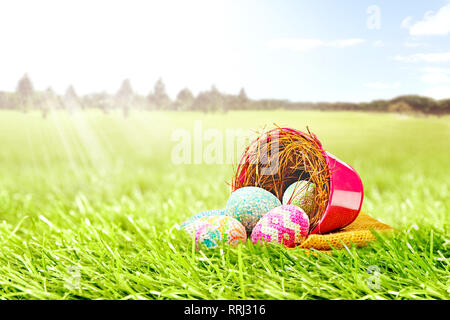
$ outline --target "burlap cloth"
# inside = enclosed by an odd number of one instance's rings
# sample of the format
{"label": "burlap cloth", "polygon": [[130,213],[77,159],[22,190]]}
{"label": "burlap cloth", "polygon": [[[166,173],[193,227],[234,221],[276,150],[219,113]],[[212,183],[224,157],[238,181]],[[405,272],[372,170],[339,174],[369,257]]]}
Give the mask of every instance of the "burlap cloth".
{"label": "burlap cloth", "polygon": [[327,253],[331,253],[332,248],[337,249],[345,248],[345,246],[350,247],[354,245],[357,247],[366,246],[368,242],[375,240],[375,237],[371,231],[372,230],[379,232],[392,232],[393,228],[371,217],[365,213],[360,213],[353,223],[342,229],[325,234],[312,234],[300,245],[295,248],[314,249]]}

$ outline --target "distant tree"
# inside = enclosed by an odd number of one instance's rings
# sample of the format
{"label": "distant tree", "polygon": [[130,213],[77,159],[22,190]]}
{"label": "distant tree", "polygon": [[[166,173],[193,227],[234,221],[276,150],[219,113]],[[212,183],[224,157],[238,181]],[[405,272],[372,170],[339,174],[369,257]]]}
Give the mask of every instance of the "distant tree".
{"label": "distant tree", "polygon": [[116,94],[116,100],[120,107],[122,108],[124,117],[128,117],[130,109],[134,94],[131,84],[129,79],[124,79],[121,85],[121,86]]}
{"label": "distant tree", "polygon": [[55,109],[56,109],[59,107],[60,107],[61,102],[58,96],[51,87],[48,87],[45,91],[45,96],[50,110]]}
{"label": "distant tree", "polygon": [[438,101],[438,105],[436,110],[436,114],[439,115],[450,114],[450,99],[443,99]]}
{"label": "distant tree", "polygon": [[99,92],[88,94],[83,96],[82,101],[83,105],[85,105],[85,106],[93,109],[97,109],[102,110],[106,115],[109,111],[108,108],[113,102],[114,97],[103,91],[104,92]]}
{"label": "distant tree", "polygon": [[212,111],[216,110],[221,111],[225,111],[224,96],[217,88],[214,84],[211,88],[210,91],[206,93],[209,95],[210,103],[210,109],[207,111]]}
{"label": "distant tree", "polygon": [[224,95],[224,99],[225,109],[242,110],[244,110],[249,109],[250,105],[250,99],[248,98],[244,88],[241,88],[238,94],[239,95]]}
{"label": "distant tree", "polygon": [[404,101],[398,101],[393,103],[388,106],[388,111],[391,112],[403,113],[407,113],[412,111],[412,109],[410,105]]}
{"label": "distant tree", "polygon": [[29,74],[24,74],[24,75],[19,81],[17,85],[16,92],[21,96],[26,97],[30,97],[34,93],[34,89],[31,81],[28,75]]}
{"label": "distant tree", "polygon": [[133,97],[133,109],[142,110],[151,109],[150,104],[150,103],[147,96],[136,94]]}
{"label": "distant tree", "polygon": [[193,109],[205,112],[210,112],[219,110],[223,111],[225,110],[224,97],[216,87],[214,84],[209,91],[200,92],[195,99],[193,105]]}
{"label": "distant tree", "polygon": [[24,74],[24,75],[19,81],[16,88],[16,92],[18,96],[20,105],[19,108],[20,108],[25,112],[27,112],[33,102],[33,100],[34,90],[33,85],[28,75],[29,74]]}
{"label": "distant tree", "polygon": [[71,113],[76,109],[78,109],[83,106],[82,105],[81,101],[72,85],[70,85],[66,90],[65,94],[64,95],[64,105],[67,110]]}
{"label": "distant tree", "polygon": [[316,104],[311,102],[294,102],[289,105],[289,109],[296,110],[313,110],[317,108]]}
{"label": "distant tree", "polygon": [[4,92],[0,92],[0,109],[7,109],[8,103],[8,97],[6,93]]}
{"label": "distant tree", "polygon": [[239,90],[238,99],[239,103],[243,104],[243,105],[247,103],[249,99],[248,98],[248,97],[244,88],[241,88],[240,92]]}
{"label": "distant tree", "polygon": [[271,99],[261,99],[261,100],[254,101],[256,102],[250,104],[250,107],[253,109],[272,110],[270,109],[288,109],[290,104],[291,103],[287,100]]}
{"label": "distant tree", "polygon": [[384,112],[387,111],[388,107],[391,102],[387,100],[374,100],[368,103],[364,106],[366,111]]}
{"label": "distant tree", "polygon": [[65,94],[65,98],[67,99],[74,100],[78,100],[78,96],[73,86],[71,84],[66,90]]}
{"label": "distant tree", "polygon": [[236,110],[241,108],[241,106],[238,101],[238,99],[239,99],[237,95],[227,94],[222,94],[224,109],[225,110]]}
{"label": "distant tree", "polygon": [[0,93],[0,109],[19,110],[20,110],[21,105],[19,97],[15,92],[4,92]]}
{"label": "distant tree", "polygon": [[208,102],[209,104],[208,97],[206,91],[202,91],[204,92],[199,92],[195,98],[194,103],[193,101],[192,109],[196,111],[201,111],[206,112],[208,108]]}
{"label": "distant tree", "polygon": [[425,113],[432,113],[436,110],[438,106],[437,102],[433,99],[432,98],[415,95],[403,95],[405,96],[400,96],[395,98],[391,100],[391,103],[396,103],[402,101],[408,104],[412,109],[412,110]]}
{"label": "distant tree", "polygon": [[153,92],[152,92],[148,95],[148,99],[150,103],[158,109],[165,110],[168,108],[171,102],[170,98],[166,92],[165,84],[163,82],[161,78],[159,78],[156,83],[155,83]]}
{"label": "distant tree", "polygon": [[60,105],[60,101],[58,97],[51,87],[48,87],[42,94],[41,104],[42,118],[46,118],[49,112],[59,107]]}
{"label": "distant tree", "polygon": [[177,95],[175,103],[175,108],[179,110],[189,110],[191,109],[195,99],[193,94],[192,93],[188,88],[183,88]]}

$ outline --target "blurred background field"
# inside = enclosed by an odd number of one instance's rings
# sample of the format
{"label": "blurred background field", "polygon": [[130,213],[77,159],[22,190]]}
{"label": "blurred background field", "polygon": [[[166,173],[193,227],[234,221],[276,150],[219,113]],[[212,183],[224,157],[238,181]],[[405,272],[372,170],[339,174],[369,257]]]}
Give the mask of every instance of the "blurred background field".
{"label": "blurred background field", "polygon": [[[449,235],[450,203],[448,173],[450,153],[450,117],[415,117],[388,113],[289,111],[235,111],[224,113],[176,112],[131,112],[126,119],[119,110],[107,114],[93,110],[71,114],[61,111],[52,111],[44,119],[40,112],[22,113],[11,111],[0,111],[0,297],[11,298],[340,298],[449,298]],[[171,138],[174,131],[184,129],[193,134],[193,124],[200,119],[204,129],[242,129],[249,134],[258,129],[271,128],[274,123],[306,131],[306,125],[322,141],[324,148],[355,168],[362,178],[365,192],[363,211],[395,228],[398,234],[386,242],[359,250],[345,250],[336,257],[308,257],[301,250],[288,252],[282,248],[256,248],[248,244],[236,249],[224,249],[228,254],[192,252],[192,245],[171,229],[173,225],[200,211],[223,207],[229,195],[233,164],[174,164],[171,157],[176,142]],[[366,287],[367,267],[374,264],[382,269],[381,287],[377,290]],[[67,279],[76,281],[72,288]],[[322,272],[311,273],[322,266]]]}

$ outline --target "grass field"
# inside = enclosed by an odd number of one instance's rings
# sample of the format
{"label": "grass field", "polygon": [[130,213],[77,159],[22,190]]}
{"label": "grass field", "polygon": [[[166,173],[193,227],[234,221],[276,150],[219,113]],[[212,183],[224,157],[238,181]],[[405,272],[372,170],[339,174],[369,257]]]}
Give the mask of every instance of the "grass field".
{"label": "grass field", "polygon": [[[179,113],[132,113],[126,120],[118,113],[85,112],[71,116],[64,113],[53,113],[45,120],[38,114],[1,111],[0,120],[0,299],[339,299],[450,299],[449,231],[450,205],[449,179],[450,157],[450,118],[401,117],[393,114],[302,112],[234,112],[223,114]],[[192,133],[194,120],[202,120],[203,129],[217,128],[224,132],[226,128],[258,129],[275,124],[302,129],[307,125],[320,139],[326,149],[351,165],[359,172],[365,187],[363,211],[397,229],[391,237],[382,237],[364,249],[348,248],[331,254],[308,255],[300,249],[288,250],[278,246],[262,247],[249,243],[233,248],[224,246],[219,250],[193,251],[192,241],[171,226],[200,211],[223,207],[229,194],[233,168],[231,164],[174,164],[171,157],[175,142],[171,139],[173,131],[183,128]],[[375,265],[379,275],[370,274]],[[375,275],[377,286],[369,285]]]}

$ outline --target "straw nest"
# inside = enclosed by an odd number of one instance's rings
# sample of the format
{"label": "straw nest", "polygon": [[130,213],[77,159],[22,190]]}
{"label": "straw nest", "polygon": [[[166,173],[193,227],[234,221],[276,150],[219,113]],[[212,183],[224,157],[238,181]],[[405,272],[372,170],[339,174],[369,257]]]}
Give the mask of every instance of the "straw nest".
{"label": "straw nest", "polygon": [[320,141],[308,130],[307,134],[293,129],[276,127],[259,135],[245,150],[239,163],[232,184],[232,191],[247,186],[253,186],[260,187],[269,191],[282,201],[284,191],[293,183],[300,180],[306,180],[315,184],[314,203],[309,214],[311,231],[318,225],[327,207],[329,194],[329,182],[330,174]]}

